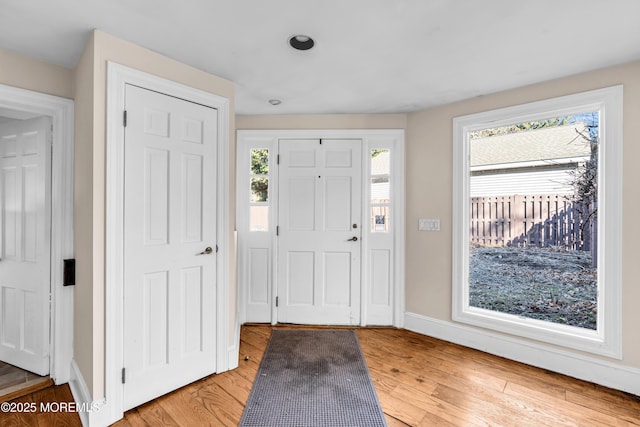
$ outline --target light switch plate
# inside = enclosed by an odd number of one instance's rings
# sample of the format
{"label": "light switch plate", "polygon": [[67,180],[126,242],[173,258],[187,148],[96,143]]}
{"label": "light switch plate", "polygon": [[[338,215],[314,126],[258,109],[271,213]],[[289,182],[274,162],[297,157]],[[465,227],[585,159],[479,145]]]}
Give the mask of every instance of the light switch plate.
{"label": "light switch plate", "polygon": [[440,220],[438,219],[428,219],[423,218],[419,219],[419,230],[422,231],[440,231]]}

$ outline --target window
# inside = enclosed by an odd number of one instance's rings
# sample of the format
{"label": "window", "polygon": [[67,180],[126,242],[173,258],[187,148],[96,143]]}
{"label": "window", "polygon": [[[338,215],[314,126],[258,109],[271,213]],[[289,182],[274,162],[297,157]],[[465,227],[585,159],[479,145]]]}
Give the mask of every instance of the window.
{"label": "window", "polygon": [[269,149],[250,149],[250,207],[250,231],[268,231],[269,217]]}
{"label": "window", "polygon": [[387,149],[371,149],[371,161],[370,165],[371,169],[370,185],[371,197],[370,203],[371,213],[371,233],[385,233],[389,232],[390,223],[389,219],[391,198],[390,191],[390,151]]}
{"label": "window", "polygon": [[620,358],[619,328],[621,324],[620,288],[621,146],[622,88],[614,87],[454,119],[454,205],[453,316],[454,320],[555,344]]}

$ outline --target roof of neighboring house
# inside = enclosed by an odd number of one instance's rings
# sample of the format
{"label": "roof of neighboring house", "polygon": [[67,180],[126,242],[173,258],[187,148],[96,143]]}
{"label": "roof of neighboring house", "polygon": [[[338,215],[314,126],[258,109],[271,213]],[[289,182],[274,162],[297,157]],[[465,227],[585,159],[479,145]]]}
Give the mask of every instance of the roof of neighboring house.
{"label": "roof of neighboring house", "polygon": [[589,142],[580,133],[586,134],[587,128],[586,123],[575,123],[568,125],[560,126],[509,134],[473,139],[470,144],[470,159],[472,167],[530,162],[553,161],[560,163],[565,159],[585,158],[590,156],[590,149]]}
{"label": "roof of neighboring house", "polygon": [[371,175],[384,175],[390,173],[390,152],[387,150],[381,152],[371,159]]}

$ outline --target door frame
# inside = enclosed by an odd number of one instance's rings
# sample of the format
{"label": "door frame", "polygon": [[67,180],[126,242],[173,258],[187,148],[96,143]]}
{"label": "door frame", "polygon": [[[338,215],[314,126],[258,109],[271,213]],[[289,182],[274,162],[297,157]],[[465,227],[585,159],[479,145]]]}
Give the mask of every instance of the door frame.
{"label": "door frame", "polygon": [[124,340],[121,332],[124,324],[124,311],[122,305],[123,292],[124,214],[124,128],[122,124],[125,101],[125,85],[130,84],[216,109],[218,113],[217,182],[218,199],[217,208],[217,244],[220,249],[217,254],[216,319],[216,372],[226,371],[237,363],[237,355],[231,354],[229,343],[230,328],[229,321],[229,263],[230,257],[227,250],[230,246],[228,205],[229,201],[228,158],[230,101],[226,98],[112,62],[107,61],[107,116],[106,203],[105,310],[105,400],[101,410],[106,412],[106,420],[110,423],[122,418],[124,405],[123,398],[124,386],[121,381],[121,372],[123,365]]}
{"label": "door frame", "polygon": [[51,250],[50,254],[51,264],[50,295],[51,299],[50,310],[50,376],[56,384],[69,383],[73,353],[73,286],[63,287],[63,259],[73,258],[73,156],[74,104],[72,100],[42,93],[0,84],[0,107],[51,117],[52,122],[51,161]]}
{"label": "door frame", "polygon": [[[241,176],[243,169],[242,162],[248,146],[272,147],[274,154],[278,154],[278,140],[283,139],[360,139],[362,143],[362,181],[363,185],[362,216],[366,215],[369,192],[367,185],[370,171],[370,165],[367,156],[371,147],[383,142],[392,146],[394,151],[392,167],[392,174],[394,195],[392,206],[394,213],[392,219],[395,232],[393,237],[394,241],[392,288],[392,326],[402,327],[404,322],[405,238],[405,218],[404,133],[404,129],[342,129],[310,130],[237,130],[236,189],[236,225],[238,232],[238,299],[240,324],[247,322],[248,284],[248,255],[243,235],[243,224],[248,223],[248,211],[239,205],[247,194],[243,193],[248,176]],[[278,242],[276,234],[276,218],[278,218],[278,191],[277,186],[270,187],[270,224],[268,252],[268,276],[270,292],[268,306],[270,322],[275,325],[278,321],[276,301],[278,278]],[[361,241],[361,302],[360,325],[371,324],[366,302],[369,294],[370,268],[367,255],[369,249],[367,239]],[[278,183],[279,177],[277,167],[270,175],[271,182]]]}

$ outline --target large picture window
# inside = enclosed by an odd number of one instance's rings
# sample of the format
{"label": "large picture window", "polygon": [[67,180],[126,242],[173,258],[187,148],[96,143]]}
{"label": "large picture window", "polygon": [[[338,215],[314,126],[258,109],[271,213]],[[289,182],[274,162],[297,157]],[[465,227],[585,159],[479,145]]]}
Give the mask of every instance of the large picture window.
{"label": "large picture window", "polygon": [[622,88],[615,87],[461,117],[454,119],[454,229],[453,316],[454,320],[538,340],[620,358],[620,268]]}

